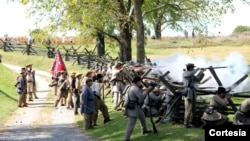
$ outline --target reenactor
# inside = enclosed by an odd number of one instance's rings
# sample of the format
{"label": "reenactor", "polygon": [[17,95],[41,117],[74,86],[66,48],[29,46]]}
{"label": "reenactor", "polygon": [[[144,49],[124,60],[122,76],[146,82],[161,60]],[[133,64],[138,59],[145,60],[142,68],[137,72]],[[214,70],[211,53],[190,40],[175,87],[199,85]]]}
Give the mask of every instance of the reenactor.
{"label": "reenactor", "polygon": [[113,106],[114,110],[116,108],[118,103],[122,100],[122,94],[124,87],[125,89],[124,79],[123,66],[124,64],[120,62],[118,62],[112,69],[112,73],[111,80],[113,96]]}
{"label": "reenactor", "polygon": [[126,103],[126,107],[125,110],[124,115],[128,117],[128,121],[124,138],[125,141],[129,141],[135,125],[138,118],[140,121],[140,125],[142,130],[142,134],[147,134],[152,132],[152,131],[147,129],[145,116],[143,111],[141,108],[141,106],[143,102],[143,96],[151,90],[150,88],[146,89],[143,93],[141,87],[142,83],[142,79],[139,77],[135,77],[132,81],[132,85],[129,89],[127,95],[128,99]]}
{"label": "reenactor", "polygon": [[104,89],[103,79],[103,75],[99,73],[93,78],[93,84],[91,88],[92,88],[94,96],[94,106],[95,111],[93,115],[93,126],[94,126],[98,125],[96,124],[98,117],[98,111],[100,110],[103,116],[103,122],[106,123],[110,121],[111,121],[110,118],[107,105],[106,105],[102,99],[102,92],[103,94],[102,90]]}
{"label": "reenactor", "polygon": [[226,94],[226,89],[223,87],[218,87],[217,94],[212,97],[207,108],[206,109],[201,118],[205,124],[214,125],[221,125],[226,124],[229,120],[229,119],[225,113],[226,113],[225,111],[227,110],[228,100],[230,97],[230,96]]}
{"label": "reenactor", "polygon": [[[183,83],[186,91],[183,97],[184,97],[184,104],[185,108],[184,119],[184,127],[187,128],[193,127],[193,125],[191,123],[193,122],[193,118],[196,110],[195,106],[196,100],[196,91],[194,85],[196,83],[201,81],[204,76],[204,73],[205,69],[193,69],[197,66],[193,65],[195,64],[190,63],[186,64],[186,71],[183,71]],[[197,76],[196,74],[199,70],[199,74]]]}
{"label": "reenactor", "polygon": [[54,107],[57,108],[58,103],[61,101],[61,106],[64,106],[66,102],[67,97],[69,88],[70,86],[70,84],[68,80],[67,73],[64,71],[59,78],[58,88],[59,92],[57,95]]}
{"label": "reenactor", "polygon": [[145,97],[143,106],[142,107],[144,110],[144,114],[145,112],[146,117],[155,116],[162,116],[164,112],[165,109],[164,100],[165,99],[162,92],[161,91],[159,87],[156,87]]}
{"label": "reenactor", "polygon": [[83,74],[79,73],[77,74],[76,75],[76,86],[74,91],[73,92],[73,96],[74,110],[74,114],[77,115],[78,115],[78,109],[80,106],[80,96],[82,89],[82,85],[81,80],[82,82],[81,78],[82,80],[82,75]]}
{"label": "reenactor", "polygon": [[27,92],[25,76],[25,74],[26,76],[25,71],[21,71],[19,77],[18,75],[17,81],[15,87],[16,85],[16,90],[19,95],[18,102],[18,107],[27,107],[26,101],[25,98],[26,92]]}
{"label": "reenactor", "polygon": [[[35,99],[38,99],[36,92],[37,92],[36,79],[35,74],[35,70],[32,70],[32,74],[33,84],[33,95]],[[32,98],[33,98],[33,97],[32,96]]]}
{"label": "reenactor", "polygon": [[94,107],[94,95],[92,90],[91,87],[93,83],[93,80],[90,78],[86,78],[84,82],[85,84],[82,89],[81,98],[81,112],[83,116],[84,122],[83,121],[85,129],[86,130],[93,129],[93,125],[92,123],[93,119]]}
{"label": "reenactor", "polygon": [[233,123],[235,125],[250,125],[250,98],[246,98],[241,104],[239,107],[238,111],[236,112],[234,116]]}
{"label": "reenactor", "polygon": [[73,108],[74,107],[72,99],[73,93],[73,92],[76,88],[76,72],[72,72],[70,77],[69,80],[69,84],[70,86],[68,91],[67,102],[66,107],[67,105],[67,109]]}
{"label": "reenactor", "polygon": [[27,85],[27,89],[28,99],[29,101],[33,101],[32,97],[33,93],[33,88],[34,90],[33,85],[33,80],[32,73],[30,69],[28,69],[27,72],[26,79]]}

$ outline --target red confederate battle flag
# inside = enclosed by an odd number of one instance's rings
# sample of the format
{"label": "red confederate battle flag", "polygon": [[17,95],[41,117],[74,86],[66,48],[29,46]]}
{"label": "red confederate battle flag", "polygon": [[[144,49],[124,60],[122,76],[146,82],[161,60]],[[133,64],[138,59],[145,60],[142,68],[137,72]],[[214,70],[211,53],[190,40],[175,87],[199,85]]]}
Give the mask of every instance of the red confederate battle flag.
{"label": "red confederate battle flag", "polygon": [[51,74],[54,76],[56,76],[58,72],[63,71],[67,71],[66,68],[66,67],[63,60],[61,55],[59,49],[57,49],[54,62],[53,63],[51,70]]}

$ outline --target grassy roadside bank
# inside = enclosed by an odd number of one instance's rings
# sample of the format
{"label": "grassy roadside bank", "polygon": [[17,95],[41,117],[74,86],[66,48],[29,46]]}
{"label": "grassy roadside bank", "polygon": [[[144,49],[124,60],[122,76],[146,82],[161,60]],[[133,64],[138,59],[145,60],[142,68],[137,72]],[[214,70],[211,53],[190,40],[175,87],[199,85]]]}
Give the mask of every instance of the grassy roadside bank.
{"label": "grassy roadside bank", "polygon": [[14,72],[5,67],[4,65],[0,63],[0,100],[1,98],[0,107],[0,112],[1,110],[0,119],[0,124],[4,123],[4,122],[8,117],[9,116],[17,109],[17,105],[18,95],[16,92],[14,85],[16,81],[15,81],[18,74],[17,74]]}

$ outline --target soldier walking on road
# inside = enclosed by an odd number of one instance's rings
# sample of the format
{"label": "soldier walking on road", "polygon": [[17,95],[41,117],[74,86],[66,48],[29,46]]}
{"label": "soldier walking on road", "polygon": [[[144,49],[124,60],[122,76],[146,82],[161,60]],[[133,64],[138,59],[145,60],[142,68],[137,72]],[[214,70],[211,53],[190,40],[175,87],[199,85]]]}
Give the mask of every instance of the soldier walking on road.
{"label": "soldier walking on road", "polygon": [[24,101],[26,90],[26,85],[25,74],[26,76],[25,71],[21,71],[23,72],[20,72],[20,75],[17,79],[16,86],[16,90],[19,95],[18,103],[18,107],[22,107],[25,106],[26,103],[24,102],[25,100]]}
{"label": "soldier walking on road", "polygon": [[29,101],[33,101],[32,97],[33,91],[33,79],[31,69],[30,71],[28,68],[26,77],[27,83],[27,87],[28,99]]}
{"label": "soldier walking on road", "polygon": [[67,104],[65,105],[67,105],[67,109],[74,108],[74,105],[72,100],[73,92],[75,91],[76,87],[76,75],[75,77],[76,73],[74,72],[73,71],[69,79],[70,86],[68,92],[67,100]]}
{"label": "soldier walking on road", "polygon": [[33,86],[33,95],[35,99],[38,99],[36,92],[37,92],[36,79],[35,74],[35,70],[32,70]]}

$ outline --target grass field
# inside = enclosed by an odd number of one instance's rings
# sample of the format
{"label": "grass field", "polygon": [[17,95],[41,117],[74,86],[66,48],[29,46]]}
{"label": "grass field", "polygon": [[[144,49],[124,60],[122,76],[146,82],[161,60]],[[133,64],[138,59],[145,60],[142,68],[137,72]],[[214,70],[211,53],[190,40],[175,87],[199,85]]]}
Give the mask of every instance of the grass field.
{"label": "grass field", "polygon": [[[202,56],[208,60],[211,60],[215,57],[223,59],[227,57],[232,52],[239,52],[250,65],[250,43],[246,38],[242,38],[247,41],[235,41],[234,38],[216,39],[213,40],[209,39],[188,39],[182,38],[170,39],[166,39],[159,41],[149,39],[145,47],[146,51],[146,55],[150,58],[165,58],[177,53],[182,53],[192,57],[197,57]],[[156,128],[158,128],[159,133],[157,134],[142,135],[139,125],[138,123],[133,131],[132,140],[140,141],[149,141],[153,140],[166,141],[204,141],[204,130],[199,128],[187,129],[183,128],[183,126],[179,124],[162,124]],[[124,117],[122,112],[112,110],[111,97],[110,95],[104,99],[110,110],[110,115],[113,121],[103,125],[103,120],[102,115],[99,115],[98,124],[95,130],[91,130],[84,133],[92,135],[100,139],[108,141],[115,141],[122,140],[125,132],[127,121]],[[6,119],[17,107],[17,96],[14,85],[16,74],[6,68],[0,63],[0,100],[1,98],[0,107],[0,123],[4,123]],[[49,72],[54,58],[50,59],[45,56],[25,55],[19,52],[4,52],[0,49],[0,53],[3,57],[3,63],[15,65],[22,67],[32,62],[34,69],[44,70]],[[73,61],[66,61],[65,63],[69,72],[75,71],[85,74],[88,70],[76,65],[72,65]],[[117,48],[113,49],[107,49],[114,58],[117,53]],[[82,117],[75,118],[78,124],[81,129],[83,124]],[[147,122],[148,129],[152,129],[152,126],[148,117]],[[135,58],[136,50],[133,42],[133,58]],[[241,102],[241,99],[237,100]]]}

